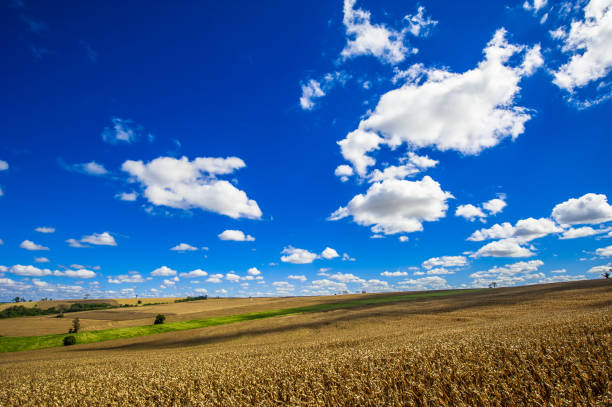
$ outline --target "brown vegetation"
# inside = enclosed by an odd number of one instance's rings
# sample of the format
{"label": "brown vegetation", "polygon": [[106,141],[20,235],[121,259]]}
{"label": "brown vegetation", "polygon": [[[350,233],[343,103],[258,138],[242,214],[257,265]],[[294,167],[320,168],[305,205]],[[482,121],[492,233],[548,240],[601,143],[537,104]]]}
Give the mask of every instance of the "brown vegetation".
{"label": "brown vegetation", "polygon": [[490,290],[473,294],[303,315],[294,315],[222,326],[86,345],[0,355],[0,406],[22,405],[134,405],[195,405],[338,405],[342,406],[415,405],[425,406],[610,405],[612,396],[610,345],[612,338],[612,283],[597,281]]}

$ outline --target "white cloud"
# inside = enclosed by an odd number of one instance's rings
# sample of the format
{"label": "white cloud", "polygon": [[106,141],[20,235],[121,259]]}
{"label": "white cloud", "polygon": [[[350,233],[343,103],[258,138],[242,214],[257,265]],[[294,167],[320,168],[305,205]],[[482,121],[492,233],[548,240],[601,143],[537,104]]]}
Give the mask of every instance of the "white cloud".
{"label": "white cloud", "polygon": [[53,274],[56,276],[62,276],[74,278],[81,278],[85,279],[92,278],[96,276],[96,274],[94,271],[83,268],[81,268],[76,270],[68,269],[64,271],[55,270]]}
{"label": "white cloud", "polygon": [[170,250],[183,252],[188,251],[196,251],[199,249],[195,247],[185,243],[181,243],[171,248]]}
{"label": "white cloud", "polygon": [[560,239],[572,239],[586,237],[604,233],[605,233],[611,230],[609,228],[599,229],[594,229],[588,226],[583,226],[585,227],[570,228],[564,231]]}
{"label": "white cloud", "polygon": [[474,232],[467,240],[474,241],[481,241],[491,239],[505,239],[512,238],[520,243],[523,243],[546,236],[550,234],[562,232],[562,229],[551,220],[547,218],[529,218],[520,220],[513,226],[507,222],[501,224],[496,224],[487,229],[481,229]]}
{"label": "white cloud", "polygon": [[290,279],[297,280],[303,283],[303,282],[307,281],[307,278],[303,275],[290,275],[286,278]]}
{"label": "white cloud", "polygon": [[310,110],[314,108],[315,104],[314,99],[322,97],[326,94],[321,88],[321,84],[316,80],[312,79],[301,86],[302,94],[299,101],[302,109],[306,110]]}
{"label": "white cloud", "polygon": [[559,223],[563,225],[588,224],[597,224],[607,222],[612,220],[612,205],[608,204],[606,195],[600,194],[588,193],[579,198],[573,198],[555,206],[552,212],[552,217]]}
{"label": "white cloud", "polygon": [[90,246],[84,245],[79,241],[77,239],[71,238],[69,239],[66,240],[66,241],[70,247],[74,247],[79,248],[89,247]]}
{"label": "white cloud", "polygon": [[592,82],[608,75],[612,67],[612,27],[612,0],[591,0],[584,8],[584,19],[579,21],[573,21],[569,30],[564,38],[562,50],[571,55],[571,59],[554,73],[554,83],[561,88],[571,92]]}
{"label": "white cloud", "polygon": [[612,256],[612,245],[607,247],[599,248],[595,251],[597,255],[603,257],[608,257]]}
{"label": "white cloud", "polygon": [[141,161],[135,161],[129,160],[123,163],[122,170],[130,174],[133,180],[138,182],[144,187],[144,197],[152,204],[181,209],[197,208],[225,215],[235,219],[241,217],[256,219],[261,218],[262,213],[256,202],[248,198],[245,192],[238,189],[228,181],[218,179],[217,175],[227,175],[246,166],[242,159],[236,157],[220,158],[209,158],[201,157],[190,161],[185,157],[178,159],[171,157],[159,157],[146,164]]}
{"label": "white cloud", "polygon": [[427,260],[422,263],[422,266],[426,269],[431,269],[435,267],[463,267],[467,266],[468,262],[466,256],[443,256],[439,257],[434,257]]}
{"label": "white cloud", "polygon": [[596,266],[592,267],[588,270],[588,274],[589,273],[599,274],[607,272],[611,272],[612,267],[609,266],[611,265],[599,265],[601,266]]}
{"label": "white cloud", "polygon": [[502,212],[503,208],[507,206],[507,204],[505,201],[505,195],[502,195],[497,198],[492,199],[482,204],[483,208],[489,212],[492,215]]}
{"label": "white cloud", "polygon": [[347,44],[340,54],[344,60],[363,55],[371,55],[386,63],[392,64],[396,64],[403,61],[409,51],[404,45],[405,31],[396,31],[381,24],[371,24],[370,19],[370,12],[360,9],[354,9],[356,0],[344,0],[344,15],[343,22],[346,28],[347,37]]}
{"label": "white cloud", "polygon": [[55,228],[51,227],[38,227],[34,230],[41,233],[49,234],[55,232]]}
{"label": "white cloud", "polygon": [[325,294],[326,293],[346,291],[347,287],[345,283],[341,282],[332,281],[327,279],[321,279],[319,280],[313,280],[308,288],[313,291],[313,293]]}
{"label": "white cloud", "polygon": [[240,276],[232,272],[226,273],[225,278],[225,279],[231,282],[238,282],[241,280]]}
{"label": "white cloud", "polygon": [[216,292],[216,293],[224,295],[228,293],[229,292],[225,289],[219,289],[214,291]]}
{"label": "white cloud", "polygon": [[141,136],[139,133],[142,129],[141,126],[135,125],[133,121],[128,119],[123,119],[115,117],[111,119],[113,126],[111,127],[105,127],[101,135],[103,140],[104,141],[111,144],[116,144],[120,142],[131,143]]}
{"label": "white cloud", "polygon": [[430,290],[450,288],[446,281],[443,277],[435,276],[431,276],[429,277],[425,277],[414,279],[410,279],[399,282],[397,285],[398,288],[406,290]]}
{"label": "white cloud", "polygon": [[368,182],[375,182],[394,179],[404,179],[416,175],[422,171],[437,165],[438,161],[430,159],[428,156],[418,156],[413,152],[409,152],[407,157],[399,158],[402,165],[396,166],[388,166],[382,170],[376,169],[372,171],[368,178]]}
{"label": "white cloud", "polygon": [[370,292],[375,292],[392,291],[392,288],[387,281],[382,280],[378,279],[371,279],[366,281],[362,283],[361,289]]}
{"label": "white cloud", "polygon": [[308,250],[296,248],[289,246],[283,249],[281,253],[285,255],[281,257],[281,261],[294,264],[310,264],[318,257],[316,253],[309,252]]}
{"label": "white cloud", "polygon": [[3,171],[8,169],[9,168],[9,164],[5,161],[4,160],[0,160],[0,171]]}
{"label": "white cloud", "polygon": [[123,274],[115,276],[109,276],[107,280],[108,282],[109,283],[115,284],[130,283],[141,283],[145,281],[142,276],[138,273],[132,273],[130,274]]}
{"label": "white cloud", "polygon": [[527,248],[522,246],[517,239],[509,238],[491,242],[482,247],[475,253],[470,256],[477,258],[481,257],[530,257],[535,254]]}
{"label": "white cloud", "polygon": [[137,200],[138,194],[139,193],[132,191],[134,192],[125,192],[115,195],[116,198],[125,201],[130,201],[132,202]]}
{"label": "white cloud", "polygon": [[208,275],[209,274],[205,271],[200,269],[196,269],[186,273],[180,273],[181,278],[182,277],[191,278],[204,277]]}
{"label": "white cloud", "polygon": [[424,274],[431,275],[448,275],[455,274],[455,271],[451,271],[446,269],[446,268],[441,267],[439,268],[434,268],[429,270]]}
{"label": "white cloud", "polygon": [[294,286],[288,282],[284,281],[279,281],[277,282],[273,282],[272,284],[275,288],[277,292],[277,294],[282,295],[288,295],[294,292]]}
{"label": "white cloud", "polygon": [[20,248],[22,248],[31,251],[45,250],[49,250],[49,248],[42,245],[37,244],[29,240],[25,240],[20,244]]}
{"label": "white cloud", "polygon": [[[485,58],[476,68],[459,74],[443,70],[421,70],[422,76],[428,77],[423,83],[409,82],[399,88],[389,91],[381,97],[376,108],[363,119],[356,130],[348,134],[345,139],[339,142],[344,158],[352,164],[358,174],[363,176],[367,168],[376,162],[365,153],[376,150],[384,143],[394,149],[404,143],[414,149],[432,147],[442,150],[455,150],[465,154],[477,154],[483,150],[494,146],[507,137],[514,139],[524,132],[524,123],[532,117],[527,109],[514,105],[520,90],[518,85],[522,78],[531,74],[539,65],[535,57],[539,52],[539,47],[529,49],[524,46],[507,43],[505,29],[499,29],[484,50]],[[525,56],[520,64],[510,65],[511,57],[524,52]]]}
{"label": "white cloud", "polygon": [[47,263],[51,261],[48,258],[44,257],[36,257],[35,260],[35,262],[40,263]]}
{"label": "white cloud", "polygon": [[344,253],[342,256],[342,261],[355,261],[356,259],[352,257],[347,253]]}
{"label": "white cloud", "polygon": [[427,175],[420,181],[396,180],[388,180],[372,184],[365,195],[361,194],[355,196],[346,207],[341,207],[330,216],[329,220],[338,220],[351,215],[354,221],[363,226],[370,226],[373,233],[395,234],[404,232],[408,233],[423,230],[422,221],[436,221],[445,216],[448,207],[446,200],[452,197],[450,193],[443,191],[438,183]]}
{"label": "white cloud", "polygon": [[88,174],[93,175],[104,175],[108,173],[108,172],[104,167],[103,165],[93,161],[90,162],[81,164],[75,164],[75,166],[79,166],[82,171]]}
{"label": "white cloud", "polygon": [[438,21],[432,20],[430,16],[425,17],[425,9],[423,6],[419,6],[416,15],[408,15],[403,18],[409,22],[408,30],[411,34],[417,37],[422,36],[427,36],[433,27],[438,24]]}
{"label": "white cloud", "polygon": [[164,285],[160,286],[165,288],[170,286],[174,286],[176,283],[175,281],[167,279],[165,279],[163,280],[163,284]]}
{"label": "white cloud", "polygon": [[326,247],[321,254],[321,257],[325,259],[331,259],[339,257],[339,255],[336,250],[332,249],[334,248]]}
{"label": "white cloud", "polygon": [[539,11],[542,8],[547,5],[547,0],[533,0],[532,3],[526,0],[523,4],[523,8],[526,10],[532,10],[535,12]]}
{"label": "white cloud", "polygon": [[346,182],[354,173],[353,169],[351,166],[345,165],[339,165],[335,170],[334,174],[339,177],[342,182]]}
{"label": "white cloud", "polygon": [[487,215],[479,208],[471,204],[466,204],[464,205],[459,205],[456,210],[455,216],[459,216],[464,218],[470,221],[474,221],[477,218],[484,219]]}
{"label": "white cloud", "polygon": [[214,275],[210,275],[210,276],[206,281],[210,283],[220,283],[222,282],[223,274],[212,274]]}
{"label": "white cloud", "polygon": [[556,274],[562,274],[567,272],[566,269],[558,269],[556,270],[552,270],[551,273]]}
{"label": "white cloud", "polygon": [[407,276],[408,274],[408,272],[397,271],[393,272],[385,271],[379,274],[382,276],[389,277],[398,277]]}
{"label": "white cloud", "polygon": [[81,242],[95,245],[118,246],[113,236],[108,233],[110,232],[104,232],[102,233],[94,233],[91,235],[85,236],[81,238]]}
{"label": "white cloud", "polygon": [[330,275],[329,278],[343,283],[363,283],[366,281],[361,278],[350,273],[345,273],[337,272],[337,273]]}
{"label": "white cloud", "polygon": [[407,236],[403,236],[403,235],[398,237],[398,240],[403,243],[409,241],[409,237]]}
{"label": "white cloud", "polygon": [[178,272],[166,266],[162,266],[149,273],[153,276],[176,276]]}
{"label": "white cloud", "polygon": [[40,269],[34,266],[28,265],[22,265],[18,264],[13,266],[8,269],[9,272],[20,276],[39,277],[52,274],[51,270],[47,269]]}
{"label": "white cloud", "polygon": [[243,231],[239,230],[226,230],[221,233],[218,236],[220,240],[241,241],[255,241],[254,237],[250,235],[246,235]]}
{"label": "white cloud", "polygon": [[208,290],[204,288],[197,288],[193,290],[195,291],[194,292],[201,294],[208,294]]}
{"label": "white cloud", "polygon": [[247,270],[248,274],[252,276],[257,276],[261,274],[261,271],[259,270],[255,267],[252,267]]}
{"label": "white cloud", "polygon": [[485,287],[494,282],[500,286],[510,286],[524,283],[531,280],[544,279],[545,275],[542,273],[536,273],[540,267],[545,264],[540,260],[531,260],[531,261],[508,264],[502,267],[496,266],[486,271],[479,271],[471,274],[469,278],[473,279],[472,285],[476,287]]}

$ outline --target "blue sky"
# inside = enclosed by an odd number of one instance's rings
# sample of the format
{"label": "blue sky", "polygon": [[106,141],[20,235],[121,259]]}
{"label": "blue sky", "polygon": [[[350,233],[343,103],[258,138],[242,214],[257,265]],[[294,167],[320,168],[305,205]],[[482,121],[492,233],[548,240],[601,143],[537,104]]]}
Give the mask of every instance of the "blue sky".
{"label": "blue sky", "polygon": [[294,3],[281,2],[214,4],[40,2],[12,0],[2,2],[2,119],[0,123],[0,298],[54,298],[207,295],[232,296],[298,295],[474,287],[598,278],[612,258],[611,141],[612,0],[549,2],[545,0],[448,2],[347,1]]}

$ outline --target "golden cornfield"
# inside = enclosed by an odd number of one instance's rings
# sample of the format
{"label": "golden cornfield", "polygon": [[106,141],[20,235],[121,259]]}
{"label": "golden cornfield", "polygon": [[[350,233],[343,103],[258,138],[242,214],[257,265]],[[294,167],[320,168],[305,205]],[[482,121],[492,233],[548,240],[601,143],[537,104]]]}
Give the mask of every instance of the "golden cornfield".
{"label": "golden cornfield", "polygon": [[596,281],[497,289],[457,296],[278,318],[80,346],[0,355],[0,406],[246,406],[301,405],[326,406],[612,406],[611,362],[612,324],[612,284]]}

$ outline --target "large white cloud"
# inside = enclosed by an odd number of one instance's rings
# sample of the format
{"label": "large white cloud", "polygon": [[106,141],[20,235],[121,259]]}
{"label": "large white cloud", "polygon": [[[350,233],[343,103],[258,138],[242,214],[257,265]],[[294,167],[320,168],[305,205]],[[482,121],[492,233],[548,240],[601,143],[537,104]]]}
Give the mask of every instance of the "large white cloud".
{"label": "large white cloud", "polygon": [[582,224],[597,224],[612,221],[612,205],[608,204],[606,195],[600,194],[588,193],[579,198],[573,198],[555,206],[552,212],[552,216],[558,223],[567,225]]}
{"label": "large white cloud", "polygon": [[10,273],[22,276],[39,277],[52,274],[52,271],[48,269],[41,269],[34,266],[28,265],[22,265],[18,264],[9,268],[8,270]]}
{"label": "large white cloud", "polygon": [[79,278],[86,279],[95,277],[96,273],[94,271],[83,268],[76,269],[78,270],[67,269],[63,271],[55,270],[53,274],[56,276],[62,276],[74,278]]}
{"label": "large white cloud", "polygon": [[221,214],[234,218],[260,218],[262,214],[258,204],[253,200],[248,198],[245,192],[240,190],[226,180],[220,180],[216,176],[232,174],[235,170],[245,167],[245,163],[238,157],[218,158],[208,158],[202,157],[189,161],[186,156],[179,159],[171,157],[159,157],[146,164],[141,161],[126,160],[122,166],[123,170],[131,175],[133,180],[138,182],[144,187],[144,197],[153,204],[182,209],[196,208]]}
{"label": "large white cloud", "polygon": [[209,274],[205,271],[200,269],[195,269],[191,271],[186,273],[180,273],[181,278],[182,277],[191,278],[204,277],[208,275]]}
{"label": "large white cloud", "polygon": [[318,257],[317,254],[304,249],[297,248],[290,246],[283,248],[281,253],[284,254],[281,258],[281,261],[294,264],[310,264]]}
{"label": "large white cloud", "polygon": [[603,247],[604,248],[599,248],[596,250],[596,254],[602,257],[611,257],[612,255],[612,244],[611,246]]}
{"label": "large white cloud", "polygon": [[95,245],[118,246],[113,236],[108,232],[104,232],[102,233],[94,233],[90,235],[82,237],[81,242]]}
{"label": "large white cloud", "polygon": [[321,257],[325,259],[333,259],[339,257],[339,255],[335,249],[328,247],[326,247],[321,254]]}
{"label": "large white cloud", "polygon": [[[366,154],[385,144],[393,148],[405,143],[411,148],[435,147],[440,150],[455,150],[465,154],[476,154],[486,148],[495,146],[503,139],[509,137],[514,139],[524,132],[524,123],[532,117],[527,109],[514,105],[520,90],[519,82],[543,63],[538,45],[532,48],[511,44],[506,39],[506,31],[500,28],[484,50],[485,58],[476,68],[462,73],[454,73],[443,70],[420,70],[421,76],[428,78],[423,81],[409,81],[399,88],[389,91],[381,97],[375,109],[360,122],[358,129],[348,134],[346,138],[339,142],[344,158],[351,163],[360,175],[364,175],[367,167],[374,164],[375,160]],[[522,61],[517,64],[510,63],[512,56],[524,53]]]}
{"label": "large white cloud", "polygon": [[423,229],[422,221],[436,221],[445,216],[448,206],[446,200],[453,197],[450,193],[442,190],[439,184],[429,176],[425,176],[421,181],[395,180],[387,180],[372,184],[365,194],[356,195],[345,207],[341,207],[330,216],[329,220],[338,220],[351,215],[354,221],[363,226],[371,226],[371,230],[375,233],[394,234],[398,233],[419,231]]}
{"label": "large white cloud", "polygon": [[513,238],[509,238],[491,242],[482,247],[475,253],[470,256],[477,258],[482,257],[511,257],[516,258],[533,256],[534,254],[531,250],[525,247],[521,246],[521,242]]}
{"label": "large white cloud", "polygon": [[476,218],[485,219],[487,215],[486,215],[481,208],[479,208],[472,204],[465,204],[458,206],[455,212],[455,216],[462,217],[470,221],[474,221]]}
{"label": "large white cloud", "polygon": [[554,73],[554,83],[558,86],[571,92],[592,82],[607,76],[612,68],[612,20],[612,0],[591,0],[584,8],[584,19],[571,22],[568,33],[565,29],[557,30],[557,35],[563,39],[563,51],[571,55],[571,59]]}
{"label": "large white cloud", "polygon": [[239,230],[226,230],[221,233],[218,236],[220,240],[239,241],[255,241],[255,238],[253,236],[245,234],[243,231]]}

